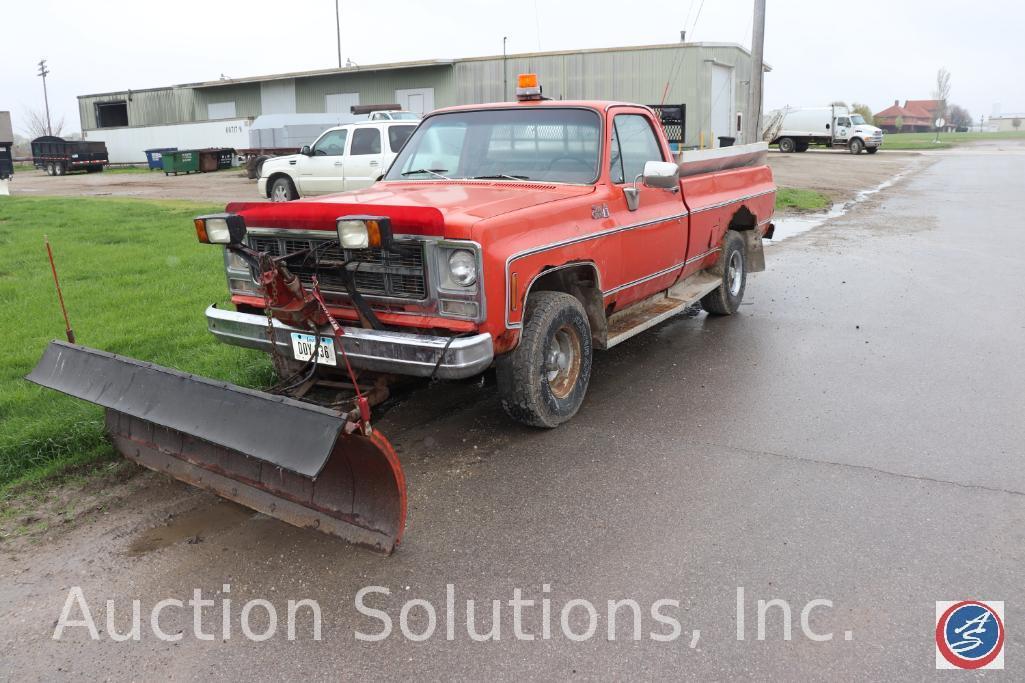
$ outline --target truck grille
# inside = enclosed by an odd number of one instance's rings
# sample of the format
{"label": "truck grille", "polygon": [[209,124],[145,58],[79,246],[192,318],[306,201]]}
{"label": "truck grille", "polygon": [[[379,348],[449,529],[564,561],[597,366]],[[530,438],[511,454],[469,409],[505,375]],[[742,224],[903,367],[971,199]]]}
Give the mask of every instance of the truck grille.
{"label": "truck grille", "polygon": [[[249,235],[249,245],[256,250],[277,256],[320,247],[316,252],[319,256],[319,283],[324,292],[346,294],[340,270],[346,262],[353,275],[357,291],[365,296],[376,296],[419,301],[427,298],[426,278],[422,246],[400,253],[374,248],[359,250],[343,250],[336,244],[329,246],[322,245],[335,240]],[[316,270],[315,257],[312,253],[306,260],[298,258],[289,263],[289,269],[300,278],[304,285],[310,286]]]}

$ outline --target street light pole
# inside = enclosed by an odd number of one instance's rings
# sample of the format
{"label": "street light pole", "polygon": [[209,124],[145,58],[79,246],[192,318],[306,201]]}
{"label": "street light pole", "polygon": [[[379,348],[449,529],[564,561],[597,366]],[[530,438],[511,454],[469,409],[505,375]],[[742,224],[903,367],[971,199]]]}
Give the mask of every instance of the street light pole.
{"label": "street light pole", "polygon": [[46,76],[50,73],[46,66],[46,59],[44,58],[38,63],[39,69],[38,74],[42,79],[43,83],[47,130],[47,135],[52,135],[52,131],[50,119],[50,115],[48,103],[48,96],[46,82]]}
{"label": "street light pole", "polygon": [[765,29],[766,0],[754,0],[754,10],[752,40],[752,72],[750,82],[750,98],[748,108],[747,124],[745,134],[745,142],[750,143],[758,141],[762,111],[764,33]]}
{"label": "street light pole", "polygon": [[336,18],[336,28],[337,50],[338,68],[342,69],[342,57],[340,37],[340,8],[339,6],[340,0],[335,0]]}

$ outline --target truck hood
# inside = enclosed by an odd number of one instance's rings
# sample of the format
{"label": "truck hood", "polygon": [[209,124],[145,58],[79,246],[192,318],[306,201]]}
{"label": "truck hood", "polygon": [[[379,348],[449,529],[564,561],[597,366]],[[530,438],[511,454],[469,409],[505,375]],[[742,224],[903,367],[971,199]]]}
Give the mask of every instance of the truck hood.
{"label": "truck hood", "polygon": [[436,236],[467,239],[474,224],[479,221],[515,211],[588,194],[595,191],[594,186],[588,186],[501,181],[437,181],[413,182],[379,182],[369,188],[286,203],[232,203],[226,210],[242,214],[250,227],[288,227],[319,230],[335,230],[336,218],[346,215],[382,215],[391,217],[395,233]]}
{"label": "truck hood", "polygon": [[262,167],[262,175],[267,176],[273,170],[284,169],[290,166],[290,162],[297,161],[304,156],[296,153],[289,155],[270,157],[265,160]]}

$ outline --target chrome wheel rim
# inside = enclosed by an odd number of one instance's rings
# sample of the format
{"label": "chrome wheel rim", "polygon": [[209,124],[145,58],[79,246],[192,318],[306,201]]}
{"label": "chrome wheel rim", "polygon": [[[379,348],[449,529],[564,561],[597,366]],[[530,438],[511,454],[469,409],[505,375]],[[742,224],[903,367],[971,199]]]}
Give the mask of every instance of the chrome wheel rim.
{"label": "chrome wheel rim", "polygon": [[727,282],[731,296],[737,296],[740,291],[743,279],[743,259],[740,251],[734,251],[730,257],[727,270]]}
{"label": "chrome wheel rim", "polygon": [[275,183],[272,189],[272,200],[280,202],[289,201],[289,188],[283,183]]}
{"label": "chrome wheel rim", "polygon": [[564,399],[570,395],[578,380],[580,373],[582,350],[580,338],[575,328],[569,325],[564,325],[556,331],[546,351],[544,369],[546,378],[552,393],[558,399]]}

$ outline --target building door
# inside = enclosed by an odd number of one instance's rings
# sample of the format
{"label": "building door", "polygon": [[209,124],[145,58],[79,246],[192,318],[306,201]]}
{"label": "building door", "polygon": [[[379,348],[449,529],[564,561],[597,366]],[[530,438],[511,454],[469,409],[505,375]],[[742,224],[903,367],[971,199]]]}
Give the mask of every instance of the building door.
{"label": "building door", "polygon": [[401,107],[404,110],[416,112],[422,114],[426,114],[434,109],[434,88],[420,88],[418,89],[399,89],[395,91],[396,101]]}
{"label": "building door", "polygon": [[711,82],[710,123],[709,127],[711,139],[706,143],[710,147],[718,147],[718,136],[736,137],[733,128],[734,89],[733,78],[733,67],[712,63],[711,68]]}
{"label": "building door", "polygon": [[354,93],[341,93],[325,95],[325,113],[351,114],[351,107],[356,106],[360,104],[360,97],[358,92]]}
{"label": "building door", "polygon": [[280,80],[263,82],[259,85],[261,89],[261,114],[291,114],[296,113],[295,83],[293,79]]}

